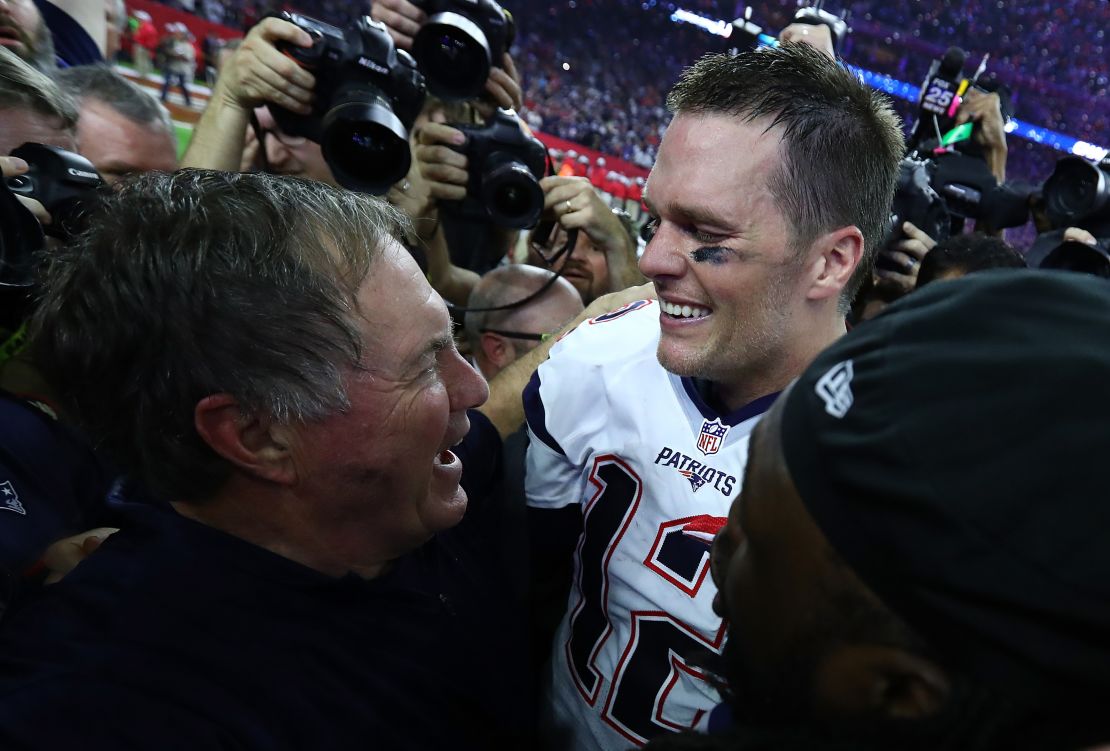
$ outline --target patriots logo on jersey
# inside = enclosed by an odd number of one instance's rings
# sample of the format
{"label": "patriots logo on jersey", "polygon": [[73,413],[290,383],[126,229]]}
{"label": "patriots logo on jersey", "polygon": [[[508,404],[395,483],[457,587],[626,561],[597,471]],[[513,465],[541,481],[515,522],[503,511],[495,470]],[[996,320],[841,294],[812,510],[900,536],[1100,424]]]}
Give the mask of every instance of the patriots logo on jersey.
{"label": "patriots logo on jersey", "polygon": [[729,430],[729,426],[722,423],[716,417],[713,421],[705,420],[703,421],[697,443],[697,448],[705,455],[712,455],[718,453],[721,447],[723,441]]}
{"label": "patriots logo on jersey", "polygon": [[706,484],[706,480],[699,475],[689,470],[679,470],[679,473],[685,477],[690,483],[694,492],[698,490]]}

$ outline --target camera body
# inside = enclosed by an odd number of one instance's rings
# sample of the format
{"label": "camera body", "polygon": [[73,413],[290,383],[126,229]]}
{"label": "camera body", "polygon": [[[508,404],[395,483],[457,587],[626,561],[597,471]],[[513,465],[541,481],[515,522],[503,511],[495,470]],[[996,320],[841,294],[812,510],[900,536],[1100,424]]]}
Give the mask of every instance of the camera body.
{"label": "camera body", "polygon": [[445,208],[461,216],[486,219],[502,227],[521,229],[535,226],[543,210],[544,195],[538,181],[544,176],[546,165],[546,150],[542,143],[524,131],[518,117],[512,110],[498,110],[486,125],[453,125],[467,135],[466,143],[458,149],[468,157],[467,197],[461,201],[443,204]]}
{"label": "camera body", "polygon": [[[902,160],[891,209],[890,228],[882,246],[883,250],[902,236],[902,224],[908,220],[935,240],[939,241],[949,237],[951,228],[951,216],[944,200],[933,187],[932,182],[937,166],[929,161],[907,157]],[[880,255],[876,260],[880,267],[884,257]]]}
{"label": "camera body", "polygon": [[301,115],[274,105],[270,109],[278,126],[289,135],[302,136],[320,144],[325,159],[339,183],[348,189],[381,195],[407,174],[411,161],[407,132],[422,108],[425,96],[424,78],[409,53],[396,48],[384,25],[364,16],[346,30],[295,13],[282,13],[280,17],[300,27],[313,37],[315,43],[308,49],[282,42],[277,47],[316,77],[315,102],[311,114]]}
{"label": "camera body", "polygon": [[76,230],[75,224],[80,205],[94,194],[104,183],[94,166],[84,156],[58,147],[35,143],[26,143],[11,152],[11,156],[23,159],[28,165],[28,170],[24,174],[6,179],[7,186],[12,193],[39,201],[52,217],[52,223],[43,228],[46,234],[64,240],[69,239]]}
{"label": "camera body", "polygon": [[1054,227],[1061,228],[1072,226],[1084,228],[1096,234],[1110,235],[1110,156],[1104,158],[1097,164],[1077,156],[1066,156],[1057,161],[1052,174],[1043,186],[1043,196],[1048,217]]}
{"label": "camera body", "polygon": [[510,47],[515,31],[512,16],[493,0],[420,0],[416,3],[429,17],[414,36],[413,54],[427,80],[428,91],[443,100],[463,100],[478,97],[482,92],[492,66],[499,65],[503,55]]}
{"label": "camera body", "polygon": [[[57,147],[27,142],[13,151],[11,155],[23,159],[30,168],[23,175],[0,179],[0,313],[0,327],[13,328],[20,324],[28,311],[30,297],[27,293],[34,284],[36,253],[46,247],[45,233],[64,241],[80,230],[82,207],[104,183],[91,163],[84,157]],[[38,200],[51,215],[52,222],[44,228],[27,208],[17,200],[17,195]]]}
{"label": "camera body", "polygon": [[[1046,215],[1054,230],[1039,235],[1028,254],[1031,259],[1040,262],[1039,267],[1083,272],[1110,279],[1110,156],[1096,163],[1077,156],[1066,156],[1057,161],[1053,173],[1043,186],[1042,194]],[[1091,245],[1074,241],[1063,241],[1064,232],[1069,226],[1086,230],[1096,238],[1096,245]]]}

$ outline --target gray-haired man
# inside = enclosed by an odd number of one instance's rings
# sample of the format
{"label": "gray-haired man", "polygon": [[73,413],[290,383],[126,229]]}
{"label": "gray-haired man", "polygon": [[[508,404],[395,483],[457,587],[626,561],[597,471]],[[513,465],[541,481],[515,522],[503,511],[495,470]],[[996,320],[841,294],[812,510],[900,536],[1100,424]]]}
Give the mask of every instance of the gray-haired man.
{"label": "gray-haired man", "polygon": [[525,692],[514,683],[517,664],[494,625],[503,621],[496,588],[482,559],[483,509],[469,508],[461,457],[476,430],[496,439],[493,427],[472,409],[487,399],[486,382],[455,350],[448,311],[399,242],[401,216],[380,200],[306,181],[262,175],[185,171],[170,175],[152,173],[122,184],[90,218],[90,229],[51,262],[35,327],[39,361],[89,435],[129,473],[122,529],[59,584],[3,624],[0,641],[0,747],[9,748],[347,748],[519,748],[521,714],[505,707]]}
{"label": "gray-haired man", "polygon": [[154,96],[105,65],[71,67],[60,71],[56,77],[57,83],[79,103],[80,110],[77,132],[80,153],[90,160],[107,182],[114,183],[128,174],[150,171],[173,171],[177,165],[177,143],[173,124],[167,111]]}

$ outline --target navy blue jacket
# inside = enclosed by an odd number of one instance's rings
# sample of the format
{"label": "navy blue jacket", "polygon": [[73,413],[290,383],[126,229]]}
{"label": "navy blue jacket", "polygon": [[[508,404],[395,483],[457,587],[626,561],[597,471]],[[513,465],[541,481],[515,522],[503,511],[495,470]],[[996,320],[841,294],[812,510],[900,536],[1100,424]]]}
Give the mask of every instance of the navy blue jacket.
{"label": "navy blue jacket", "polygon": [[[520,748],[526,733],[526,678],[522,651],[510,628],[498,576],[482,553],[488,548],[479,502],[460,525],[399,560],[385,575],[373,580],[329,577],[154,504],[127,504],[126,526],[59,584],[48,588],[0,625],[0,749],[475,749]],[[474,419],[474,435],[492,447],[497,439],[488,422]],[[470,480],[481,467],[480,458],[471,458]],[[466,446],[459,450],[466,466]]]}

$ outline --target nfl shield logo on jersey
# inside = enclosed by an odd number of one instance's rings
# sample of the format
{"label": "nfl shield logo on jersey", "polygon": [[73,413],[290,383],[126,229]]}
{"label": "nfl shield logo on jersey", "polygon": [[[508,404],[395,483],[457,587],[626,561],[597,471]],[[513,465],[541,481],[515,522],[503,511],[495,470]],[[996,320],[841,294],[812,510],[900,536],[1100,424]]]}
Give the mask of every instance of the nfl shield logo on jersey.
{"label": "nfl shield logo on jersey", "polygon": [[712,455],[717,453],[720,449],[722,443],[729,430],[729,426],[722,424],[718,418],[711,421],[707,420],[703,421],[697,444],[697,448],[705,455]]}

